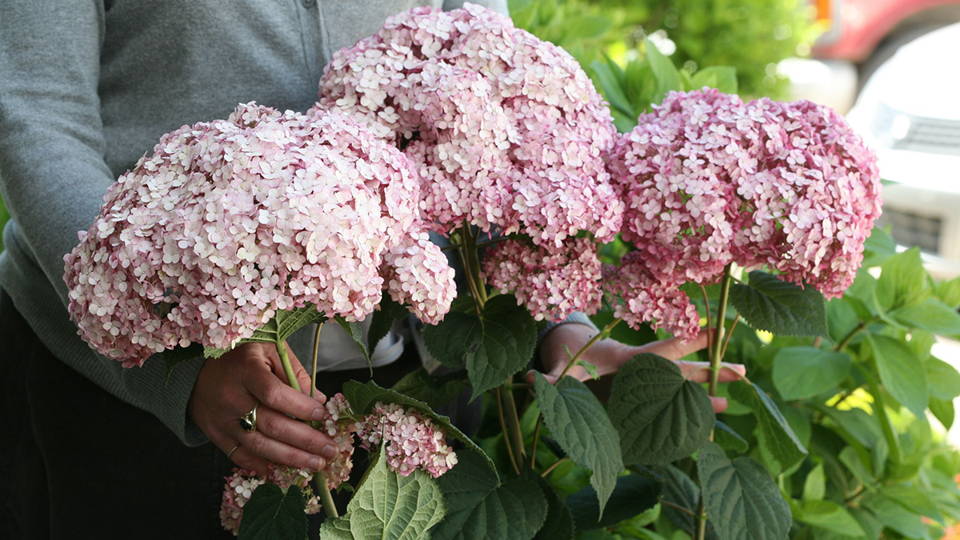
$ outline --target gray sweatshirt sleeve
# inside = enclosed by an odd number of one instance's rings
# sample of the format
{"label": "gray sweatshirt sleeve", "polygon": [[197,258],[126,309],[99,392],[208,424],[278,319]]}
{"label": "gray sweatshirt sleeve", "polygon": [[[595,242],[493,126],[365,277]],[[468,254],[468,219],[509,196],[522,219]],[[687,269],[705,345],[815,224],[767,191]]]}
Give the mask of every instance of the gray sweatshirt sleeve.
{"label": "gray sweatshirt sleeve", "polygon": [[[0,15],[0,192],[19,231],[20,245],[49,283],[46,296],[20,291],[21,302],[45,302],[57,297],[61,303],[43,309],[65,311],[67,289],[62,278],[64,271],[63,257],[77,242],[77,231],[87,228],[99,211],[105,191],[115,181],[103,158],[104,142],[98,94],[99,65],[104,29],[104,6],[99,0],[7,0]],[[147,368],[123,369],[119,363],[83,350],[60,358],[102,388],[130,403],[155,415],[186,442],[199,443],[203,440],[196,428],[187,429],[186,408],[200,364],[199,360],[178,366],[168,381],[161,361]],[[46,333],[44,328],[34,328],[40,334]]]}

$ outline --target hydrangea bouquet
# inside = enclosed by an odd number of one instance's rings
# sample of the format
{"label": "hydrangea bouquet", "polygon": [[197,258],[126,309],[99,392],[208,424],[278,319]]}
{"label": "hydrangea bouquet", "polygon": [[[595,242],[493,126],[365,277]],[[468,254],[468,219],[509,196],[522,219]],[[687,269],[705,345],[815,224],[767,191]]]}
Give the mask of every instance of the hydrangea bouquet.
{"label": "hydrangea bouquet", "polygon": [[[242,469],[228,479],[220,515],[225,527],[245,537],[305,536],[305,514],[325,510],[322,538],[572,538],[575,530],[619,522],[637,490],[662,490],[678,477],[662,466],[698,453],[699,483],[686,510],[691,536],[739,537],[724,518],[738,508],[763,506],[766,538],[786,538],[791,513],[768,473],[746,457],[731,461],[713,442],[715,418],[710,404],[732,328],[742,319],[753,328],[788,335],[816,335],[823,324],[824,296],[837,296],[850,286],[879,207],[879,182],[873,156],[836,113],[810,103],[750,102],[710,89],[671,93],[629,133],[618,135],[608,106],[575,60],[561,49],[515,27],[501,15],[470,4],[447,13],[420,7],[393,17],[375,34],[334,54],[320,82],[319,101],[303,114],[246,104],[225,120],[195,124],[169,134],[109,191],[101,214],[66,261],[72,313],[85,340],[105,355],[132,367],[163,351],[203,346],[206,355],[220,355],[243,341],[272,342],[289,369],[284,339],[306,324],[335,320],[371,349],[353,325],[369,316],[406,317],[383,292],[425,324],[421,334],[429,362],[390,389],[354,382],[326,401],[328,419],[313,424],[336,439],[341,453],[315,477],[306,471],[276,469],[265,479]],[[638,355],[619,370],[604,406],[584,383],[570,376],[521,382],[546,324],[605,307],[615,318],[577,351],[569,351],[564,376],[597,341],[610,336],[621,319],[636,328],[648,324],[689,340],[699,333],[703,313],[710,331],[711,380],[707,389],[683,379],[674,363],[654,355]],[[477,445],[433,410],[464,392],[485,404],[500,433]],[[756,403],[785,464],[806,452],[772,401],[749,380],[739,399]],[[355,444],[377,453],[342,517],[329,494],[350,477]],[[560,467],[581,469],[592,486],[570,496],[548,479]],[[463,291],[459,296],[445,250],[456,260]]]}

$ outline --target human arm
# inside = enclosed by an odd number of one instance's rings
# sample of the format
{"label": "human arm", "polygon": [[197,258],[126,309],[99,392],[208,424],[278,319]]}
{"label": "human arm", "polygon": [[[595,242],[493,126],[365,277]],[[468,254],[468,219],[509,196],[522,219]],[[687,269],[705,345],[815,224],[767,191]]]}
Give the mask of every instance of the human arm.
{"label": "human arm", "polygon": [[[4,286],[19,285],[19,289],[8,291],[20,310],[32,313],[31,325],[48,348],[69,366],[120,399],[157,417],[187,444],[205,443],[206,435],[191,422],[186,407],[196,384],[202,399],[192,413],[230,399],[236,376],[261,382],[262,371],[254,361],[236,361],[226,370],[210,371],[211,367],[224,365],[196,358],[178,365],[169,373],[160,358],[149,359],[144,367],[125,369],[117,362],[95,354],[79,340],[66,312],[67,290],[63,280],[63,256],[77,243],[77,230],[86,229],[99,211],[104,193],[115,180],[104,159],[106,150],[99,92],[101,50],[105,32],[105,8],[102,2],[57,0],[15,0],[5,3],[0,23],[0,189],[14,221],[9,226],[14,242],[8,246],[7,268],[14,268]],[[283,388],[287,403],[304,402],[292,389]],[[293,417],[303,412],[292,405],[276,405]],[[288,417],[286,430],[295,431],[301,425]],[[232,427],[237,426],[237,417],[219,420]],[[308,451],[317,447],[317,439],[301,445]],[[207,421],[204,431],[214,431]],[[200,377],[203,372],[217,375]]]}
{"label": "human arm", "polygon": [[[597,375],[602,376],[616,373],[622,365],[638,354],[649,353],[656,354],[674,362],[685,378],[694,382],[707,382],[709,375],[709,364],[705,362],[684,361],[680,359],[707,346],[708,332],[702,331],[695,339],[685,342],[676,338],[657,341],[640,346],[630,346],[611,339],[600,340],[584,352],[581,359],[597,367]],[[565,368],[570,359],[569,354],[574,354],[598,332],[595,328],[581,324],[565,324],[552,329],[542,340],[539,359],[548,380],[555,382]],[[745,375],[745,367],[740,364],[725,364],[720,373],[720,382],[732,382]],[[581,380],[589,380],[590,374],[581,366],[572,366],[567,374]],[[711,397],[715,412],[723,412],[727,405],[725,398]]]}

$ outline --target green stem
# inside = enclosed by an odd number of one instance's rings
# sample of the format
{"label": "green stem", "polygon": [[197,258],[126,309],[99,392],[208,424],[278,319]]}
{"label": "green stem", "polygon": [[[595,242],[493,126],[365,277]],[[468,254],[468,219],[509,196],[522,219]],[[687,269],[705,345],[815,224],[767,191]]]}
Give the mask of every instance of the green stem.
{"label": "green stem", "polygon": [[835,346],[834,351],[840,351],[849,344],[852,340],[858,333],[866,328],[868,321],[862,321],[853,329]]}
{"label": "green stem", "polygon": [[495,389],[496,395],[496,400],[499,420],[504,438],[504,442],[510,461],[515,473],[519,476],[521,468],[512,447],[511,439],[505,418],[501,396],[502,389],[498,387]]}
{"label": "green stem", "polygon": [[540,433],[542,428],[542,423],[543,419],[542,415],[538,415],[538,416],[533,435],[533,439],[531,449],[530,468],[535,470],[536,466],[536,455],[538,443],[540,437]]}
{"label": "green stem", "polygon": [[727,336],[723,344],[720,355],[723,359],[725,356],[732,337],[736,328],[738,324],[741,319],[738,313],[736,317],[727,334]]}
{"label": "green stem", "polygon": [[313,478],[315,486],[317,490],[320,501],[325,513],[328,518],[336,518],[340,516],[332,497],[332,494],[328,487],[327,482],[326,475],[322,470],[315,473]]}
{"label": "green stem", "polygon": [[519,420],[518,412],[512,390],[509,387],[512,381],[509,377],[506,382],[501,388],[499,394],[503,401],[506,425],[517,463],[522,466],[524,454],[524,448],[522,431]]}
{"label": "green stem", "polygon": [[869,390],[872,395],[874,400],[873,407],[877,415],[877,418],[889,448],[890,460],[895,463],[901,462],[901,454],[898,437],[887,414],[884,402],[877,379],[878,369],[874,355],[871,355],[869,361],[873,372],[867,374],[867,383]]}
{"label": "green stem", "polygon": [[[704,303],[707,325],[708,331],[712,326],[712,320],[711,320],[709,296],[704,285],[700,283],[700,289]],[[712,358],[714,353],[715,341],[714,337],[708,332],[707,340],[708,342],[708,358]]]}
{"label": "green stem", "polygon": [[321,332],[324,324],[324,322],[319,322],[316,327],[313,339],[312,358],[311,384],[310,397],[314,397],[315,392],[317,388],[316,382],[318,361],[319,344]]}
{"label": "green stem", "polygon": [[[725,268],[721,283],[721,287],[716,320],[716,332],[714,344],[710,353],[710,377],[708,387],[708,393],[711,397],[716,395],[717,387],[723,359],[727,343],[726,337],[727,333],[725,324],[726,314],[733,277],[731,273],[732,265],[728,264]],[[702,494],[696,514],[697,519],[695,540],[706,540],[707,516]],[[714,440],[714,431],[710,430],[709,440]]]}
{"label": "green stem", "polygon": [[697,515],[697,529],[695,539],[698,540],[706,540],[706,533],[707,517],[706,513],[702,494],[701,493],[700,501],[698,505]]}
{"label": "green stem", "polygon": [[[716,344],[723,344],[726,336],[726,331],[725,320],[728,301],[732,282],[731,265],[726,265],[722,279],[716,324]],[[724,347],[715,345],[713,353],[710,359],[710,379],[708,389],[708,394],[715,397],[723,358]]]}
{"label": "green stem", "polygon": [[460,252],[465,275],[467,277],[468,283],[481,311],[487,300],[486,291],[482,280],[478,255],[476,238],[471,227],[468,223],[464,222],[463,227],[463,243]]}
{"label": "green stem", "polygon": [[276,348],[289,384],[293,388],[298,391],[302,391],[290,361],[285,340],[281,340],[276,343]]}
{"label": "green stem", "polygon": [[612,331],[621,321],[621,319],[614,319],[604,327],[599,333],[594,336],[577,351],[570,359],[562,372],[557,378],[557,382],[563,378],[589,348],[599,341],[608,337]]}
{"label": "green stem", "polygon": [[[314,475],[314,482],[317,488],[318,494],[325,512],[328,517],[340,517],[334,503],[326,481],[326,474],[322,471],[317,471]],[[276,349],[280,358],[289,385],[297,391],[302,391],[291,363],[287,350],[287,346],[285,340],[281,340],[276,343]],[[316,353],[314,357],[316,360]]]}

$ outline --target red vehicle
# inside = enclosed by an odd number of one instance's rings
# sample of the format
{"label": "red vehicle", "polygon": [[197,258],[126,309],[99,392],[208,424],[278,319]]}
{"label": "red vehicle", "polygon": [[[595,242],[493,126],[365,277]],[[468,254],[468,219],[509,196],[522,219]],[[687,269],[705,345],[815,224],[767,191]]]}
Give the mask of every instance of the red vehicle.
{"label": "red vehicle", "polygon": [[935,28],[960,21],[960,0],[814,0],[818,19],[825,23],[827,30],[818,40],[813,51],[816,57],[826,59],[848,60],[861,65],[862,80],[899,46]]}

